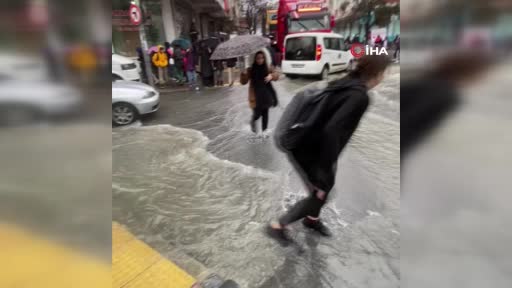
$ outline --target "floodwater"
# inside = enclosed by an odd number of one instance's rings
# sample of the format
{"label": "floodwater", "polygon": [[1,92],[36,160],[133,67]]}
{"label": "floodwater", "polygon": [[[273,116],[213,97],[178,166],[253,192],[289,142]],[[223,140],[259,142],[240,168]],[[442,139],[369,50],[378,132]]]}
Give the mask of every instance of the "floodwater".
{"label": "floodwater", "polygon": [[[126,226],[141,239],[165,255],[171,246],[189,255],[223,277],[236,280],[242,287],[400,287],[399,253],[400,169],[399,136],[399,67],[394,65],[382,84],[371,93],[372,103],[353,138],[343,153],[339,162],[337,182],[328,205],[321,216],[334,232],[334,237],[326,239],[305,230],[300,223],[292,226],[292,235],[303,249],[293,247],[282,248],[263,234],[263,228],[270,220],[279,216],[292,204],[306,195],[297,176],[283,154],[278,151],[270,139],[252,136],[249,126],[250,111],[247,105],[247,87],[226,88],[168,96],[159,112],[161,118],[152,121],[146,126],[115,129],[112,136],[113,154],[112,178],[113,204],[113,218]],[[302,79],[293,80],[283,79],[274,84],[283,108],[299,89],[316,83]],[[269,128],[273,128],[284,108],[271,109]]]}

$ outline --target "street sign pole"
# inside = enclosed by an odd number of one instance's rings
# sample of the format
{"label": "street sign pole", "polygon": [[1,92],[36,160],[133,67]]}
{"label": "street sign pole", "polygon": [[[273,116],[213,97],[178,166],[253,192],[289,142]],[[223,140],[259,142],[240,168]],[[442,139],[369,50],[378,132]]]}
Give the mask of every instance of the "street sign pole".
{"label": "street sign pole", "polygon": [[[145,29],[144,22],[144,18],[140,12],[140,15],[141,19],[139,25],[138,23],[139,33],[139,37],[141,45],[145,68],[146,74],[146,76],[148,80],[148,84],[151,86],[155,86],[150,59],[148,52],[149,47],[148,46]],[[132,5],[136,5],[141,8],[141,5],[140,0],[134,0]],[[142,3],[142,7],[145,12],[146,11],[144,6]],[[130,7],[130,15],[131,13],[132,14],[131,10],[132,10]],[[139,8],[138,12],[142,11]],[[131,15],[129,16],[132,17]]]}
{"label": "street sign pole", "polygon": [[147,79],[148,79],[148,84],[152,86],[154,86],[155,85],[150,60],[149,54],[147,52],[149,48],[148,47],[144,25],[142,25],[141,27],[140,25],[139,35],[141,44],[145,67]]}

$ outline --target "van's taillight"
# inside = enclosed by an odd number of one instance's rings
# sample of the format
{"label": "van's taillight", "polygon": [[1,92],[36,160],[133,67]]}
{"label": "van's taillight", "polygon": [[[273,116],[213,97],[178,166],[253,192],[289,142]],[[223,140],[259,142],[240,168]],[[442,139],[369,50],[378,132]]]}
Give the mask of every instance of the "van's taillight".
{"label": "van's taillight", "polygon": [[322,53],[322,46],[319,44],[317,44],[316,49],[316,61],[319,61],[321,59]]}

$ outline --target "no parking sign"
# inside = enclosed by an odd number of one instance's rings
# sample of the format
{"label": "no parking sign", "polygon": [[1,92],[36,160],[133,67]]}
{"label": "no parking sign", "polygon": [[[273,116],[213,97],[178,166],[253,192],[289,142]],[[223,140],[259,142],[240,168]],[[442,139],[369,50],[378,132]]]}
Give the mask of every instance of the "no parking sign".
{"label": "no parking sign", "polygon": [[137,26],[141,24],[142,20],[142,14],[140,9],[139,6],[135,5],[136,4],[131,4],[129,9],[129,13],[130,21],[132,24]]}

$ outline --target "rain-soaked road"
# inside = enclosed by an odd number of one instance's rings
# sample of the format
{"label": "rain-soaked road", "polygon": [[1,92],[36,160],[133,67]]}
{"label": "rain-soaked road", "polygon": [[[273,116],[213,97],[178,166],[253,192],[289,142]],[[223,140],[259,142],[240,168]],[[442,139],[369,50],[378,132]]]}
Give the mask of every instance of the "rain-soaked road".
{"label": "rain-soaked road", "polygon": [[[262,229],[269,220],[281,214],[290,205],[305,195],[296,175],[282,153],[277,151],[271,139],[263,140],[252,136],[249,127],[250,111],[247,104],[247,86],[242,86],[162,95],[161,108],[156,116],[143,120],[144,126],[115,129],[113,133],[112,202],[114,220],[126,225],[132,232],[165,255],[170,245],[191,256],[222,276],[236,280],[243,287],[292,287],[296,288],[347,287],[399,287],[400,278],[399,253],[400,166],[399,145],[399,66],[393,66],[382,84],[371,94],[372,104],[339,162],[337,183],[331,197],[331,202],[321,215],[336,233],[332,239],[325,239],[311,234],[298,225],[293,226],[293,235],[305,250],[300,255],[295,248],[282,248],[264,236]],[[307,85],[315,85],[311,79],[282,79],[274,84],[283,107],[289,102],[296,91]],[[274,127],[283,108],[277,108],[270,111],[270,127]]]}

